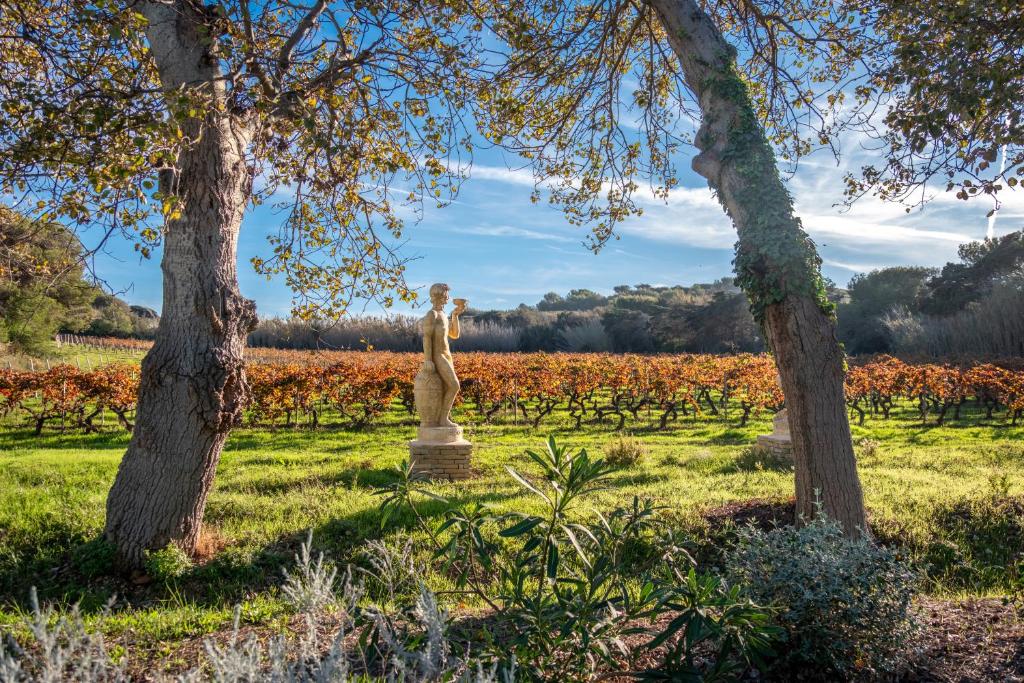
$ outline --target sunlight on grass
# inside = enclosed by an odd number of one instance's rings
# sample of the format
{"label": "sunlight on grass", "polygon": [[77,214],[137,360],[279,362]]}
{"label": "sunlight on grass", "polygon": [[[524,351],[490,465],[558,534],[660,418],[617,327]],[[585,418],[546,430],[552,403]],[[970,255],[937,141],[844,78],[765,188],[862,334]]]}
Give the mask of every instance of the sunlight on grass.
{"label": "sunlight on grass", "polygon": [[[42,598],[68,604],[80,601],[85,612],[109,634],[131,631],[142,646],[158,650],[161,644],[223,629],[237,603],[254,623],[272,624],[283,615],[277,587],[307,529],[313,529],[317,549],[339,564],[362,562],[361,545],[369,538],[419,537],[410,515],[397,514],[382,530],[374,489],[393,481],[414,430],[412,419],[397,406],[378,427],[361,432],[245,429],[234,432],[221,460],[204,522],[219,542],[212,558],[173,580],[135,586],[110,576],[100,541],[106,496],[129,437],[123,433],[32,437],[26,430],[0,433],[0,623],[12,623],[24,607],[30,585],[38,585]],[[997,480],[1007,495],[1020,495],[1024,486],[1024,451],[1017,445],[1024,429],[988,425],[925,427],[902,414],[889,421],[870,419],[864,427],[854,427],[855,440],[868,436],[879,443],[874,453],[860,455],[860,471],[873,524],[908,538],[927,539],[929,519],[937,505],[960,499],[985,498]],[[612,476],[612,486],[593,497],[596,505],[606,510],[639,496],[652,498],[685,527],[706,509],[750,498],[784,498],[793,494],[792,471],[762,466],[740,456],[757,435],[771,430],[769,417],[763,414],[744,428],[709,418],[683,420],[664,431],[642,429],[631,432],[648,450],[641,462]],[[466,430],[476,447],[472,461],[478,476],[462,483],[433,483],[430,489],[456,503],[484,502],[498,511],[540,512],[505,471],[507,465],[530,475],[536,468],[522,453],[553,431],[568,447],[585,447],[598,457],[616,434],[608,425],[596,425],[577,432],[556,421],[535,431],[515,424],[475,425]],[[927,588],[937,593],[998,594],[999,586],[968,588],[933,584]],[[441,515],[444,505],[424,500],[421,511],[430,516]],[[432,589],[451,589],[450,580],[434,572]],[[100,615],[103,607],[114,594],[120,595],[110,615]],[[426,543],[418,543],[419,559],[431,567]],[[473,608],[473,603],[455,603],[461,609]]]}

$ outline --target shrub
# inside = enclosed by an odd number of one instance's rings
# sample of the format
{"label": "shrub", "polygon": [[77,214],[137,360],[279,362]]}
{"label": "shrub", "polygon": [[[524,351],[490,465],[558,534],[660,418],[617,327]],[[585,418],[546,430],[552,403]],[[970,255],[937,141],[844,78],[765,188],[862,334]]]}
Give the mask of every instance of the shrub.
{"label": "shrub", "polygon": [[[231,635],[223,644],[212,638],[204,641],[204,662],[176,680],[187,682],[241,683],[250,681],[363,683],[449,681],[483,683],[509,683],[517,678],[514,661],[504,668],[508,675],[499,676],[498,668],[487,659],[473,659],[465,646],[453,640],[448,634],[448,620],[433,594],[421,585],[414,604],[400,611],[388,612],[374,606],[359,608],[364,592],[348,571],[333,601],[344,607],[329,621],[318,620],[321,615],[307,612],[295,632],[274,637],[265,642],[255,636],[240,638],[240,608],[236,607]],[[28,638],[23,648],[13,641],[0,638],[0,680],[4,683],[28,683],[32,681],[79,681],[89,683],[128,681],[123,664],[112,662],[101,635],[88,630],[76,606],[63,615],[50,606],[40,609],[34,588],[31,595],[32,610],[23,623]],[[311,561],[309,538],[296,558],[298,567],[289,576],[322,588],[328,585],[323,563]],[[322,636],[328,623],[333,633],[325,643]],[[401,561],[393,558],[380,561],[393,565]],[[354,633],[364,634],[365,638],[347,638]],[[310,582],[312,574],[320,577]],[[390,552],[382,546],[380,552]]]}
{"label": "shrub", "polygon": [[677,455],[673,453],[669,453],[662,456],[659,460],[660,465],[668,467],[676,467],[682,465],[684,461]]}
{"label": "shrub", "polygon": [[25,651],[12,641],[6,642],[0,637],[0,681],[7,683],[18,683],[34,681],[81,681],[85,683],[126,680],[122,667],[114,663],[107,653],[102,635],[88,632],[76,605],[67,615],[58,614],[52,606],[40,608],[35,587],[30,592],[31,613],[24,618],[24,625],[30,636],[30,646]]}
{"label": "shrub", "polygon": [[334,586],[338,570],[329,563],[325,563],[322,552],[313,562],[311,551],[313,531],[309,530],[306,541],[301,544],[299,553],[295,555],[296,566],[294,571],[284,570],[285,581],[282,587],[282,592],[285,599],[299,613],[312,613],[322,610],[335,603]]}
{"label": "shrub", "polygon": [[876,455],[881,444],[878,440],[869,437],[865,437],[858,440],[857,445],[857,456],[870,458]]}
{"label": "shrub", "polygon": [[725,556],[725,575],[730,582],[741,585],[755,602],[772,605],[779,610],[777,620],[789,635],[783,653],[772,663],[772,674],[794,676],[803,673],[851,678],[896,672],[904,665],[918,629],[910,607],[919,575],[894,551],[874,544],[871,540],[845,538],[839,523],[826,517],[819,509],[817,517],[801,527],[782,527],[767,532],[750,526],[740,530],[736,545]]}
{"label": "shrub", "polygon": [[609,465],[615,468],[627,468],[635,466],[647,455],[647,449],[643,442],[633,437],[620,435],[608,442],[604,448],[605,460]]}
{"label": "shrub", "polygon": [[171,543],[162,549],[147,552],[144,561],[144,567],[147,574],[157,580],[168,580],[177,578],[183,575],[193,567],[192,561],[188,554],[175,544]]}
{"label": "shrub", "polygon": [[377,538],[366,542],[361,555],[368,567],[357,570],[365,578],[367,594],[374,600],[387,605],[398,605],[401,600],[418,594],[423,570],[414,560],[416,545],[412,537],[405,537],[391,544]]}
{"label": "shrub", "polygon": [[574,353],[585,352],[607,352],[611,350],[612,343],[600,320],[595,318],[578,325],[567,327],[561,331],[562,340],[566,350]]}

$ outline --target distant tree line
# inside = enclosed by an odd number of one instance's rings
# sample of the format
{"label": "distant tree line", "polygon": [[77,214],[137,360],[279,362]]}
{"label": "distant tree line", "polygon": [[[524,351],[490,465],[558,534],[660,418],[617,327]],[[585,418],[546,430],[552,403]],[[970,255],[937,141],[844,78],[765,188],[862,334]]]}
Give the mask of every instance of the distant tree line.
{"label": "distant tree line", "polygon": [[1024,234],[1019,231],[996,238],[962,245],[959,250],[959,261],[948,263],[941,269],[917,267],[890,267],[855,276],[848,285],[848,300],[838,306],[838,332],[850,354],[897,353],[902,355],[955,356],[1024,356]]}
{"label": "distant tree line", "polygon": [[[564,296],[550,291],[535,307],[523,304],[512,310],[469,310],[464,314],[459,349],[467,351],[543,351],[652,353],[657,352],[759,352],[764,348],[760,332],[749,311],[747,300],[729,277],[712,283],[685,286],[619,285],[608,296],[586,289],[573,290]],[[421,345],[415,317],[395,316],[388,318],[362,317],[327,323],[277,319],[263,320],[249,338],[249,345],[288,348],[339,348],[417,351]]]}
{"label": "distant tree line", "polygon": [[0,206],[0,343],[8,344],[17,351],[43,356],[49,351],[54,335],[59,332],[122,337],[151,337],[156,325],[157,314],[149,309],[129,305],[86,279],[83,264],[83,248],[76,235],[59,223],[29,220],[9,208]]}
{"label": "distant tree line", "polygon": [[[957,262],[948,263],[942,269],[906,266],[883,268],[853,277],[845,290],[827,282],[829,298],[837,304],[838,334],[849,355],[892,353],[908,356],[1024,356],[1024,237],[1020,231],[999,238],[961,245]],[[547,351],[649,353],[670,352],[713,353],[761,352],[765,348],[759,327],[751,315],[747,298],[728,277],[711,283],[686,286],[619,285],[608,296],[588,289],[573,289],[564,295],[550,291],[534,306],[523,304],[511,310],[471,310],[466,312],[459,349],[469,351]],[[331,324],[279,319],[263,320],[249,338],[249,345],[297,349],[319,348],[415,351],[421,346],[415,318],[406,316],[350,318]]]}

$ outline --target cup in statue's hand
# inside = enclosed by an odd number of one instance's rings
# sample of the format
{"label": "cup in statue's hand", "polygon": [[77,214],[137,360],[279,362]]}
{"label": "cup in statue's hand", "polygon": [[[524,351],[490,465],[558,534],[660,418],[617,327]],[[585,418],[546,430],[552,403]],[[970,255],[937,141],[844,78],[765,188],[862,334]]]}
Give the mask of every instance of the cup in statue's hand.
{"label": "cup in statue's hand", "polygon": [[462,298],[454,298],[453,302],[458,310],[465,310],[468,303],[466,299]]}

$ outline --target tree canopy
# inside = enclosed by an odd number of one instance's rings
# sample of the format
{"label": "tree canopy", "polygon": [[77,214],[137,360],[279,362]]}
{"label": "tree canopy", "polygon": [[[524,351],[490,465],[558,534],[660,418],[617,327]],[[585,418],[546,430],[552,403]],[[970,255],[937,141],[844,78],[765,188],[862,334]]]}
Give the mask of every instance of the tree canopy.
{"label": "tree canopy", "polygon": [[870,81],[860,86],[860,98],[883,104],[882,127],[867,119],[865,130],[880,141],[881,163],[872,163],[848,177],[848,193],[852,198],[871,191],[883,198],[915,205],[930,198],[928,188],[954,191],[959,199],[995,195],[1001,189],[1016,186],[1024,175],[1024,101],[1019,95],[1024,89],[1024,5],[1012,0],[999,0],[980,6],[965,2],[930,2],[926,0],[855,0],[848,5],[863,18],[876,40],[868,55]]}
{"label": "tree canopy", "polygon": [[[684,79],[681,66],[651,5],[630,0],[594,3],[540,3],[520,1],[485,3],[489,27],[506,41],[510,53],[487,96],[487,137],[531,160],[538,179],[536,199],[547,193],[552,202],[562,207],[570,222],[591,227],[590,246],[596,250],[613,237],[616,224],[643,211],[634,196],[641,191],[663,199],[678,185],[677,154],[693,144],[700,116],[692,87]],[[795,160],[822,144],[831,144],[844,107],[861,106],[847,101],[853,84],[863,79],[867,45],[864,26],[849,20],[849,8],[818,0],[790,0],[785,2],[715,3],[706,8],[727,39],[738,47],[739,73],[755,104],[757,118],[782,157]]]}
{"label": "tree canopy", "polygon": [[298,313],[337,315],[355,298],[375,298],[386,304],[416,297],[404,280],[404,261],[392,248],[402,233],[404,213],[448,200],[455,191],[471,144],[470,129],[462,122],[475,73],[485,54],[475,20],[468,18],[461,3],[313,2],[307,6],[286,2],[227,1],[211,5],[188,4],[190,21],[219,66],[213,90],[168,78],[158,70],[146,32],[154,29],[143,5],[87,0],[11,0],[0,15],[0,190],[14,206],[45,220],[64,220],[73,230],[91,228],[93,246],[119,234],[131,239],[145,256],[162,237],[163,220],[176,215],[175,177],[183,151],[197,144],[211,111],[224,113],[242,138],[253,206],[269,200],[283,212],[282,228],[270,238],[268,253],[253,260],[258,273],[281,275],[296,292]]}
{"label": "tree canopy", "polygon": [[935,269],[919,267],[899,266],[875,270],[854,276],[848,286],[849,301],[839,305],[837,310],[839,335],[849,352],[854,354],[888,352],[891,347],[888,331],[883,322],[883,317],[897,309],[916,310],[929,278],[935,274]]}
{"label": "tree canopy", "polygon": [[88,277],[83,266],[83,248],[75,234],[59,223],[31,220],[13,210],[0,206],[0,341],[12,344],[17,350],[43,356],[49,351],[56,332],[82,333],[121,337],[151,333],[151,327],[120,298],[107,293]]}

